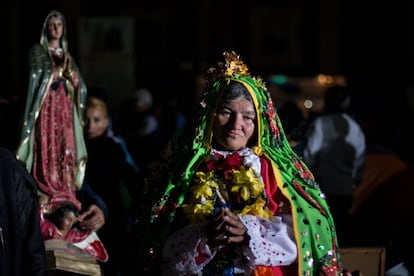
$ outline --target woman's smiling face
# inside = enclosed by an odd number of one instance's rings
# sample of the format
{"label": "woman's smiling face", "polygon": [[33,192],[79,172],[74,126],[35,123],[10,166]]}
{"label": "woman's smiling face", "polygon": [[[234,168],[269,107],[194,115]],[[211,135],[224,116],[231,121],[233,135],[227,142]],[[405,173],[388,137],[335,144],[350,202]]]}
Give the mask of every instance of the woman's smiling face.
{"label": "woman's smiling face", "polygon": [[217,149],[221,150],[236,151],[246,147],[248,143],[254,135],[256,118],[255,110],[251,101],[242,96],[235,99],[223,101],[218,107],[214,121],[213,136]]}

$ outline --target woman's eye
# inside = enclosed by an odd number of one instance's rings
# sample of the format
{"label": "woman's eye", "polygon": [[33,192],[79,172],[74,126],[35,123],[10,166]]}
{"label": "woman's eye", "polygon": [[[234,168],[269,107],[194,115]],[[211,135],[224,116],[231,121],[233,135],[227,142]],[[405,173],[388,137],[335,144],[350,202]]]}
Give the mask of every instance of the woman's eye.
{"label": "woman's eye", "polygon": [[223,116],[229,116],[232,114],[230,113],[232,112],[223,110],[218,113],[218,114],[223,115],[221,116],[225,115]]}

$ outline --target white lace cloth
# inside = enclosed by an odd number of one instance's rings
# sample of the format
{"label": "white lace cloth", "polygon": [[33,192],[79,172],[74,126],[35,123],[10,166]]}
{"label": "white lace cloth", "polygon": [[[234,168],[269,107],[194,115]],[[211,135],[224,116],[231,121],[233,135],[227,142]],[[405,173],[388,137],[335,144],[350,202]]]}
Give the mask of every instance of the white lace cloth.
{"label": "white lace cloth", "polygon": [[[250,215],[240,216],[247,229],[247,232],[250,238],[248,245],[243,247],[240,253],[248,260],[248,264],[241,264],[240,260],[234,260],[236,273],[249,273],[256,265],[275,266],[288,265],[296,261],[297,255],[297,250],[292,228],[292,219],[290,215],[276,216],[270,220],[263,218]],[[218,250],[211,250],[207,243],[204,225],[199,225],[191,224],[178,231],[171,235],[164,246],[163,257],[163,275],[185,275],[201,273],[205,265],[209,263],[214,257]],[[202,262],[195,262],[201,260]]]}

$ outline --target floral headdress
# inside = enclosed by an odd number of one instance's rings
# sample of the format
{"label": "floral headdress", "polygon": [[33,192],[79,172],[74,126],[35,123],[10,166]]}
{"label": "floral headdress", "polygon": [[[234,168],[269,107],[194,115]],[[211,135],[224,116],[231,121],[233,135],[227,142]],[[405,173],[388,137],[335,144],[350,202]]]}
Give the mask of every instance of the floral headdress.
{"label": "floral headdress", "polygon": [[[306,170],[291,149],[275,112],[272,100],[268,91],[262,79],[251,75],[247,66],[233,50],[232,52],[223,52],[224,61],[219,61],[214,67],[210,67],[207,71],[206,78],[207,84],[201,98],[193,124],[191,132],[179,137],[173,145],[170,160],[172,160],[170,169],[171,177],[165,195],[154,209],[153,219],[168,216],[172,219],[174,215],[174,209],[182,204],[196,170],[203,157],[211,153],[212,138],[213,134],[212,130],[215,111],[221,93],[226,85],[231,81],[237,81],[244,85],[251,95],[255,105],[258,122],[257,131],[258,143],[253,149],[258,155],[262,155],[264,148],[267,152],[270,149],[275,157],[270,159],[276,160],[296,157],[299,168],[305,172]],[[272,149],[277,149],[285,151],[282,155]],[[310,179],[312,180],[312,176],[309,172]]]}
{"label": "floral headdress", "polygon": [[201,162],[212,152],[213,123],[216,108],[222,92],[231,81],[239,82],[247,89],[253,100],[257,116],[257,143],[252,149],[257,155],[268,160],[279,188],[292,205],[292,214],[294,218],[294,229],[299,251],[299,268],[303,275],[311,275],[323,267],[327,267],[336,273],[339,256],[337,252],[337,240],[333,220],[323,194],[307,167],[291,148],[284,133],[282,125],[275,111],[270,94],[261,78],[251,76],[246,65],[235,52],[223,52],[224,61],[218,62],[216,66],[208,69],[206,78],[207,82],[206,88],[202,96],[193,127],[190,131],[179,137],[172,146],[171,151],[168,184],[163,197],[153,206],[152,221],[172,220],[175,214],[175,210],[182,205],[187,194],[191,183]]}

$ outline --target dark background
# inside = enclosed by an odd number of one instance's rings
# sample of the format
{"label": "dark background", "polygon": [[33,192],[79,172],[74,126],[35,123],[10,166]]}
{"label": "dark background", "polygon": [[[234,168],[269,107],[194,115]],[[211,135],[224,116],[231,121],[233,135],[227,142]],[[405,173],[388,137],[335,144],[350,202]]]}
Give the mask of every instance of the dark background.
{"label": "dark background", "polygon": [[[145,86],[151,89],[159,100],[166,94],[181,100],[186,105],[186,101],[194,96],[193,77],[211,63],[216,61],[224,50],[234,50],[238,52],[256,75],[284,74],[294,76],[313,76],[320,73],[344,75],[353,91],[355,108],[360,112],[386,112],[405,127],[409,127],[414,107],[413,85],[414,61],[413,44],[414,26],[414,1],[350,1],[340,0],[310,1],[222,0],[180,1],[129,1],[125,0],[109,1],[30,1],[17,0],[3,5],[2,25],[5,29],[3,40],[3,52],[2,95],[25,96],[27,80],[27,54],[30,47],[39,41],[42,24],[47,13],[52,9],[60,10],[67,18],[69,49],[78,64],[88,85],[103,85],[111,98],[128,96],[137,88]],[[94,76],[82,66],[81,49],[86,42],[79,39],[80,20],[92,18],[127,17],[136,20],[133,32],[133,53],[130,57],[134,65],[130,72],[132,83],[125,91],[117,91],[111,87],[105,87],[105,74]]]}
{"label": "dark background", "polygon": [[[387,85],[411,85],[411,76],[413,72],[413,40],[414,12],[413,1],[394,1],[381,4],[377,1],[370,3],[363,1],[266,1],[262,0],[252,1],[239,0],[227,1],[219,0],[187,1],[129,1],[125,0],[107,1],[32,1],[28,3],[20,0],[9,3],[2,7],[5,30],[3,40],[6,74],[4,86],[7,90],[20,93],[21,86],[26,80],[24,73],[28,49],[39,40],[41,27],[45,16],[51,9],[60,10],[66,17],[68,24],[68,34],[70,51],[78,61],[79,42],[77,34],[79,19],[90,16],[128,16],[136,18],[137,24],[148,24],[143,31],[135,34],[137,85],[144,83],[146,75],[165,76],[181,62],[190,62],[196,65],[213,62],[224,49],[233,49],[239,52],[254,71],[263,75],[269,73],[281,73],[299,75],[310,75],[320,73],[344,74],[356,81],[361,78],[373,82],[380,81]],[[260,16],[260,11],[282,10],[286,18],[294,20],[298,26],[291,30],[300,48],[295,50],[295,62],[283,61],[263,65],[255,61],[254,57],[258,55],[257,51],[264,52],[270,56],[286,50],[291,44],[284,39],[283,34],[272,40],[272,30],[279,32],[277,27],[259,25],[254,23]],[[269,33],[268,40],[260,47],[255,47],[254,34],[260,32]],[[165,19],[155,18],[151,21],[151,14],[165,15]],[[154,58],[150,61],[145,59],[148,53]],[[149,18],[146,22],[140,21],[141,16]],[[163,34],[156,33],[161,29],[158,24],[162,24]],[[283,21],[276,18],[272,23]]]}

